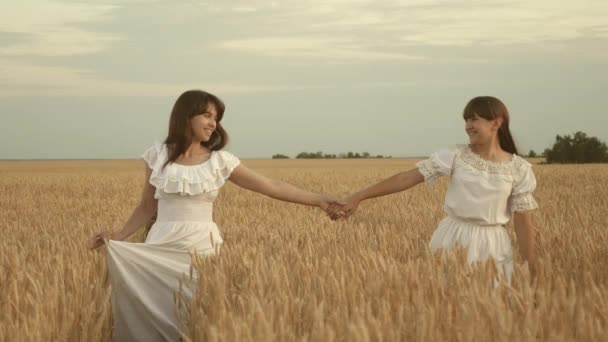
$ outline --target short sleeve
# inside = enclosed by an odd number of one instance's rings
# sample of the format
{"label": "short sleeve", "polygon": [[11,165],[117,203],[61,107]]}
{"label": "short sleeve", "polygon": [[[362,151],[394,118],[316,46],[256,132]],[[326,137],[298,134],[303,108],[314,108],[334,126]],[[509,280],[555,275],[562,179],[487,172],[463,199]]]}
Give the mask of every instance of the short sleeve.
{"label": "short sleeve", "polygon": [[230,175],[234,170],[240,163],[240,160],[233,154],[227,151],[220,150],[217,153],[220,165],[222,165],[218,168],[224,180],[228,179]]}
{"label": "short sleeve", "polygon": [[419,172],[423,175],[426,182],[433,184],[436,179],[442,176],[450,176],[451,174],[454,162],[458,150],[443,149],[434,153],[427,159],[418,162],[416,166]]}
{"label": "short sleeve", "polygon": [[158,157],[161,151],[161,144],[157,143],[147,149],[142,155],[142,157],[147,164],[150,168],[150,169],[154,169],[158,159]]}
{"label": "short sleeve", "polygon": [[537,185],[535,176],[533,172],[530,164],[526,162],[524,169],[514,185],[509,201],[510,213],[518,212],[522,212],[538,208],[538,205],[532,194],[535,190]]}
{"label": "short sleeve", "polygon": [[167,150],[166,145],[160,144],[157,149],[154,146],[144,152],[143,157],[150,166],[152,170],[150,178],[150,183],[156,187],[157,191],[169,194],[178,194],[184,196],[188,195],[193,196],[218,190],[223,186],[240,162],[238,158],[229,152],[223,151],[213,151],[208,160],[196,165],[182,165],[174,163],[168,164],[166,168],[162,168],[167,159]]}

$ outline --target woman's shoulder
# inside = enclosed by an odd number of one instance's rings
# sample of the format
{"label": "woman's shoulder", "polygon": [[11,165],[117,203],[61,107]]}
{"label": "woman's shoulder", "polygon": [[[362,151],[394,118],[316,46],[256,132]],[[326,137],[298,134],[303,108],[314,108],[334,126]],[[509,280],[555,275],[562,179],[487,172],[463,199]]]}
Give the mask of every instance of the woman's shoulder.
{"label": "woman's shoulder", "polygon": [[499,161],[491,161],[482,158],[470,148],[470,145],[458,145],[457,154],[459,163],[466,166],[467,168],[471,168],[489,174],[498,174],[506,176],[518,177],[522,174],[531,169],[531,164],[523,158],[516,154],[510,154],[510,158],[505,158],[505,160]]}
{"label": "woman's shoulder", "polygon": [[223,186],[233,170],[237,167],[240,162],[238,158],[230,152],[222,150],[216,151],[212,151],[208,160],[196,165],[184,165],[173,163],[165,165],[167,158],[167,147],[163,144],[156,144],[148,149],[152,155],[157,150],[156,158],[153,162],[152,172],[150,178],[150,183],[159,189],[167,193],[177,193],[181,195],[196,195],[217,190]]}
{"label": "woman's shoulder", "polygon": [[515,165],[520,167],[531,168],[532,166],[533,165],[529,162],[523,157],[522,157],[517,154],[513,154],[513,160]]}
{"label": "woman's shoulder", "polygon": [[516,174],[517,178],[520,178],[524,177],[528,174],[533,174],[533,165],[524,158],[516,154],[514,154],[513,159],[513,170],[515,176]]}
{"label": "woman's shoulder", "polygon": [[463,144],[454,144],[450,145],[448,144],[436,150],[435,153],[454,153],[454,154],[458,153],[462,153],[468,146],[469,145]]}
{"label": "woman's shoulder", "polygon": [[167,147],[165,143],[155,142],[150,146],[146,149],[142,155],[142,157],[147,163],[150,168],[154,169],[157,165],[166,155]]}
{"label": "woman's shoulder", "polygon": [[213,151],[212,153],[219,158],[224,159],[238,159],[238,157],[230,151],[221,149],[223,150],[221,150]]}
{"label": "woman's shoulder", "polygon": [[444,147],[438,149],[433,152],[430,156],[431,160],[432,159],[453,160],[456,156],[462,154],[467,145],[453,144],[455,145],[448,145]]}

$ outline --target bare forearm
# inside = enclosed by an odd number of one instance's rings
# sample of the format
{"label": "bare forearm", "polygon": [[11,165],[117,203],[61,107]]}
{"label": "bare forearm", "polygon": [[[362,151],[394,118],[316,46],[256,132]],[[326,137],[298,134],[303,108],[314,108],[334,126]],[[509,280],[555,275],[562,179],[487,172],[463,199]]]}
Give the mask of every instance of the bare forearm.
{"label": "bare forearm", "polygon": [[424,181],[424,177],[415,169],[413,169],[408,171],[399,173],[356,193],[350,197],[357,202],[365,201],[364,200],[404,191]]}
{"label": "bare forearm", "polygon": [[307,191],[285,182],[278,180],[271,180],[268,191],[264,194],[272,198],[288,202],[312,206],[317,206],[321,203],[322,199],[320,194]]}
{"label": "bare forearm", "polygon": [[111,239],[114,240],[124,240],[136,232],[139,228],[148,223],[156,211],[156,207],[147,207],[140,205],[133,211],[131,216],[121,230],[112,234]]}
{"label": "bare forearm", "polygon": [[530,264],[535,263],[535,230],[533,224],[516,224],[515,228],[517,237],[517,241],[522,258]]}

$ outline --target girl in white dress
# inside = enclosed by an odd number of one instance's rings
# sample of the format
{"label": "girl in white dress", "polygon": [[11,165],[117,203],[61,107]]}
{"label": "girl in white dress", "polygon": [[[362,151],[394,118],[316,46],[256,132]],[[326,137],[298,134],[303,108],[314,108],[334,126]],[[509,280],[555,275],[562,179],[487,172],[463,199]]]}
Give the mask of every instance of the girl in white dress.
{"label": "girl in white dress", "polygon": [[535,271],[534,230],[530,210],[538,208],[532,194],[536,187],[536,181],[530,164],[519,156],[509,128],[509,114],[505,105],[497,98],[485,96],[473,98],[464,109],[465,130],[469,137],[469,144],[439,151],[431,155],[428,159],[418,162],[416,168],[395,175],[348,197],[345,205],[333,204],[327,212],[334,219],[347,217],[353,213],[361,201],[406,190],[424,181],[431,183],[442,175],[450,178],[444,208],[447,215],[439,224],[430,241],[430,249],[434,251],[449,249],[459,245],[467,249],[467,261],[471,263],[492,258],[498,268],[505,270],[509,284],[513,267],[512,247],[505,226],[513,216],[517,240],[523,258],[533,276]]}
{"label": "girl in white dress", "polygon": [[[220,123],[223,117],[225,107],[221,100],[212,94],[197,90],[184,92],[177,100],[171,114],[168,137],[163,144],[155,144],[144,152],[146,179],[140,203],[122,229],[108,236],[103,233],[96,234],[89,243],[93,249],[105,244],[107,248],[108,267],[111,283],[111,299],[115,341],[178,341],[183,334],[173,295],[181,288],[184,300],[192,299],[194,286],[180,286],[180,282],[193,285],[199,276],[194,272],[191,279],[191,253],[202,255],[216,255],[223,241],[219,230],[212,218],[213,202],[218,194],[218,190],[229,180],[241,187],[284,201],[319,207],[326,210],[332,202],[328,196],[305,191],[284,182],[267,178],[244,167],[233,154],[222,150],[228,140],[228,135]],[[156,212],[157,218],[143,243],[131,243],[123,241],[149,222]]]}

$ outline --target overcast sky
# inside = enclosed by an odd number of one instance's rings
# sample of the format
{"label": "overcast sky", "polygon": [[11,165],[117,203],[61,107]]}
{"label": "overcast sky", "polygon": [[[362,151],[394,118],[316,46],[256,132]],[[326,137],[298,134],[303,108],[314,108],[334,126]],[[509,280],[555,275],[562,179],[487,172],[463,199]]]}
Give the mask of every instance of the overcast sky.
{"label": "overcast sky", "polygon": [[608,1],[600,0],[475,1],[471,0],[439,1],[423,0],[401,1],[313,0],[283,1],[118,1],[0,0],[0,159],[75,158],[138,158],[149,145],[165,138],[170,110],[177,97],[187,89],[202,89],[216,94],[227,103],[224,125],[231,137],[228,149],[243,158],[268,157],[275,153],[294,155],[302,151],[346,152],[351,151],[398,156],[423,156],[439,148],[467,141],[461,114],[467,100],[478,95],[495,95],[506,103],[512,115],[511,127],[521,151],[542,150],[553,142],[555,135],[581,130],[608,142]]}

